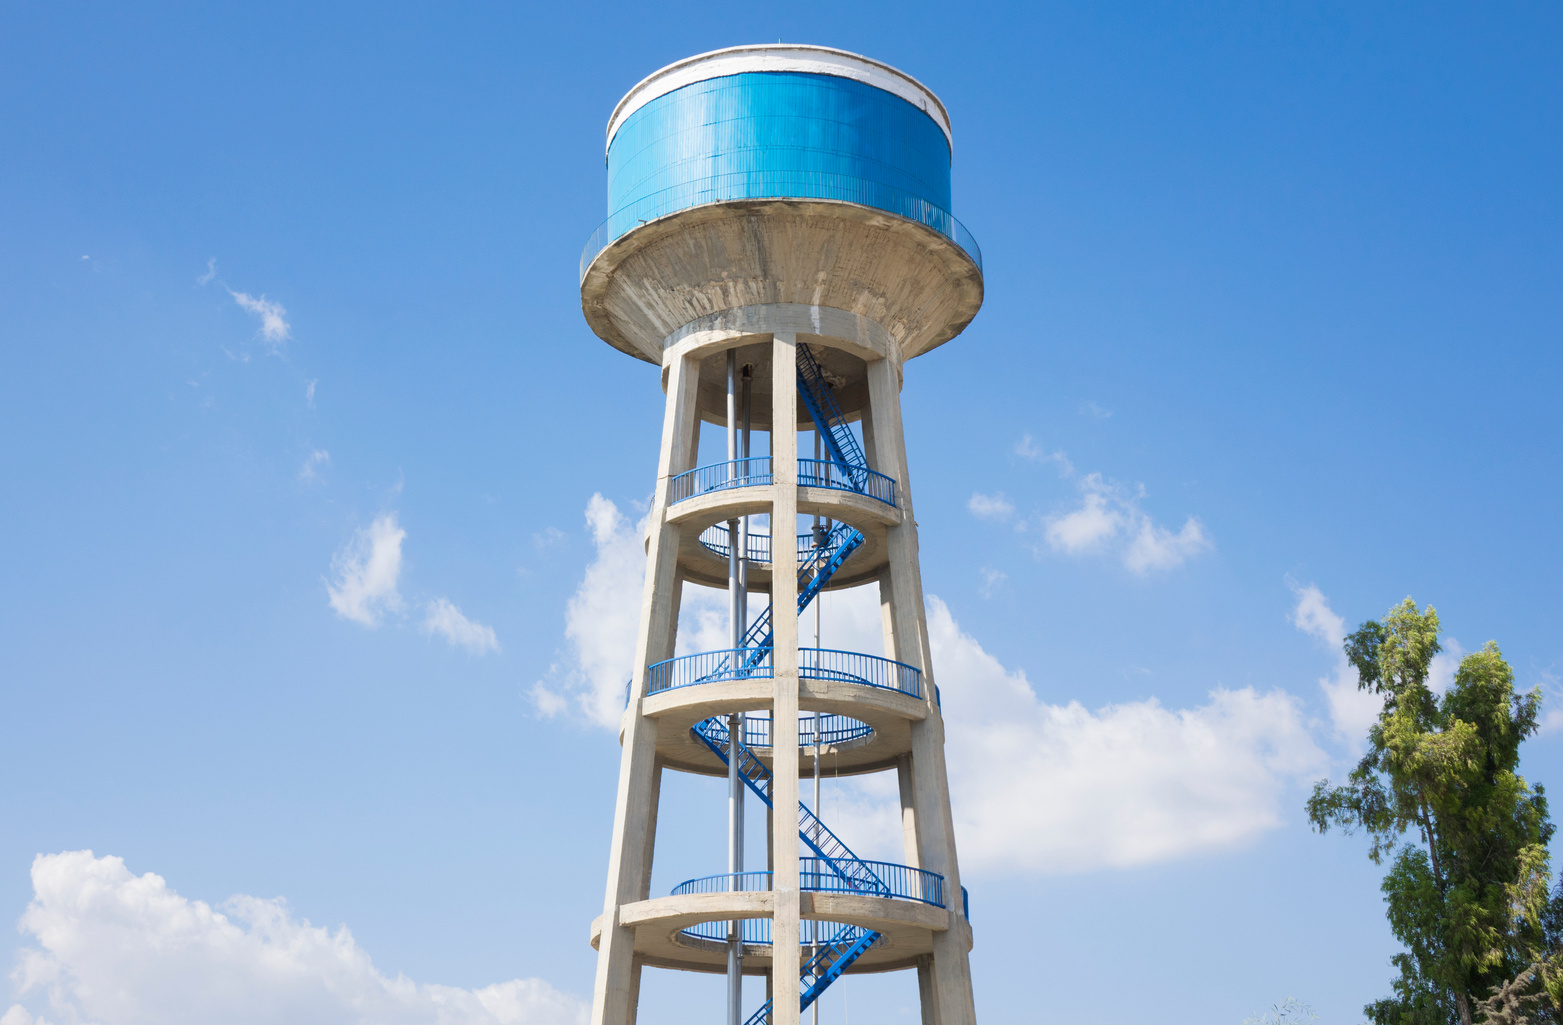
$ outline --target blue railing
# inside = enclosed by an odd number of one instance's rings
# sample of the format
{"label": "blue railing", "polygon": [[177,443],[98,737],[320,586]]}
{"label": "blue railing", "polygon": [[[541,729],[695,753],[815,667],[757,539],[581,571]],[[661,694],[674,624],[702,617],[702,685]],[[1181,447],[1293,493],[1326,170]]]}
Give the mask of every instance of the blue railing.
{"label": "blue railing", "polygon": [[[916,901],[944,908],[944,878],[939,874],[899,864],[864,860],[863,865],[870,867],[886,888],[873,895]],[[741,892],[766,892],[772,889],[773,873],[766,871],[720,874],[688,880],[675,886],[671,892],[673,896]],[[799,886],[803,891],[831,893],[863,893],[862,888],[853,885],[829,862],[816,857],[800,857],[799,862]]]}
{"label": "blue railing", "polygon": [[914,667],[895,660],[853,652],[830,649],[799,648],[799,672],[800,678],[844,682],[898,691],[918,698],[922,696],[920,671]]}
{"label": "blue railing", "polygon": [[[903,865],[874,861],[859,861],[861,865],[868,867],[889,892],[880,891],[872,895],[917,901],[944,908],[944,878],[939,874]],[[800,859],[800,888],[807,891],[818,892],[863,893],[863,889],[841,874],[832,863],[819,858],[806,857]]]}
{"label": "blue railing", "polygon": [[[705,529],[699,537],[699,543],[714,554],[725,560],[730,554],[729,533],[725,523],[719,523]],[[771,562],[771,539],[768,531],[750,531],[747,535],[747,550],[744,556],[750,562],[767,563]],[[805,551],[805,539],[810,539],[810,534],[799,535],[799,552],[801,558]],[[813,550],[811,541],[808,550]]]}
{"label": "blue railing", "polygon": [[[773,677],[773,648],[766,646],[712,651],[682,656],[656,663],[648,668],[648,693],[705,683]],[[917,668],[891,659],[854,652],[831,649],[799,648],[799,677],[805,679],[843,682],[897,691],[918,698],[922,697],[921,674]]]}
{"label": "blue railing", "polygon": [[654,664],[648,668],[648,693],[657,693],[665,690],[705,683],[743,679],[772,677],[772,648],[740,648],[705,652],[678,657]]}
{"label": "blue railing", "polygon": [[689,880],[675,886],[671,892],[673,896],[696,894],[769,891],[772,887],[772,873],[768,871],[754,871],[756,872],[726,873]]}
{"label": "blue railing", "polygon": [[[719,523],[705,529],[699,537],[700,544],[724,560],[729,556],[728,530],[725,523]],[[746,558],[751,562],[766,563],[771,562],[771,538],[768,531],[751,532],[747,535],[748,547]],[[812,532],[797,535],[797,556],[800,566],[808,564],[811,559],[817,559],[817,550]]]}
{"label": "blue railing", "polygon": [[955,242],[982,269],[982,253],[973,235],[951,213],[921,197],[880,183],[843,175],[818,172],[755,171],[716,176],[697,182],[682,184],[640,199],[611,215],[594,230],[582,249],[578,272],[582,282],[593,259],[612,242],[642,224],[685,209],[727,201],[772,198],[829,199],[865,206],[928,226]]}
{"label": "blue railing", "polygon": [[865,467],[855,467],[845,468],[840,464],[830,460],[820,460],[799,458],[797,483],[801,486],[826,488],[864,494],[893,507],[896,503],[894,479]]}
{"label": "blue railing", "polygon": [[727,489],[769,485],[773,482],[770,456],[762,456],[728,461],[690,470],[673,477],[669,483],[669,503],[673,504],[698,495]]}
{"label": "blue railing", "polygon": [[[700,495],[736,488],[771,485],[774,481],[770,456],[762,456],[713,464],[683,472],[670,479],[668,502],[674,504]],[[863,494],[894,507],[896,486],[894,479],[865,467],[845,467],[833,461],[799,458],[796,481],[800,486],[825,488]],[[757,561],[769,561],[769,537],[765,536],[765,557],[750,556]],[[812,543],[806,546],[803,540],[809,535],[800,535],[800,555],[812,548]],[[759,535],[750,534],[751,549]],[[721,554],[726,555],[726,544],[722,543]],[[702,542],[706,543],[706,534],[702,534]]]}
{"label": "blue railing", "polygon": [[[751,918],[740,920],[742,942],[747,945],[769,945],[772,941],[771,918]],[[842,923],[804,920],[800,932],[800,946],[809,947],[824,942],[825,938],[846,928]],[[721,942],[728,939],[729,920],[715,920],[693,924],[681,930],[684,936]],[[816,937],[810,927],[817,926],[819,931]]]}
{"label": "blue railing", "polygon": [[[880,939],[879,933],[855,926],[849,926],[836,933],[823,944],[817,946],[813,955],[802,967],[800,973],[802,986],[801,1005],[805,1009],[864,952]],[[768,1009],[763,1008],[749,1019],[751,1025],[770,1025],[772,1019]]]}
{"label": "blue railing", "polygon": [[[798,740],[800,748],[815,746],[816,724],[818,729],[819,743],[826,745],[839,744],[873,735],[873,728],[865,723],[846,716],[829,713],[799,713]],[[774,721],[769,715],[745,715],[741,743],[747,747],[771,748],[772,742]],[[726,745],[728,737],[726,719],[719,716],[705,732],[716,743]]]}

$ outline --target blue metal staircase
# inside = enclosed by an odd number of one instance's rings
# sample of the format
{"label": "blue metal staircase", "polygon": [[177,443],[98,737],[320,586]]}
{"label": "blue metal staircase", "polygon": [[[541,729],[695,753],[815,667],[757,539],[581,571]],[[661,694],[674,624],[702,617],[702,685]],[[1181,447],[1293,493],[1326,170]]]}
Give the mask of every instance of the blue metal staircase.
{"label": "blue metal staircase", "polygon": [[[860,859],[800,801],[799,806],[799,837],[849,889],[867,894],[890,896],[892,891],[867,864]],[[805,1009],[880,937],[877,932],[853,925],[845,925],[825,941],[801,969],[801,1008]],[[691,731],[726,764],[736,757],[740,776],[748,787],[769,807],[774,807],[771,794],[773,774],[742,741],[730,736],[723,719],[716,717],[697,722]],[[747,1021],[746,1025],[770,1025],[772,1004],[769,1000]]]}
{"label": "blue metal staircase", "polygon": [[797,357],[797,385],[800,396],[814,423],[828,456],[845,474],[857,490],[862,490],[867,478],[867,459],[836,401],[832,390],[812,352],[806,344],[799,343],[796,347]]}
{"label": "blue metal staircase", "polygon": [[[821,592],[846,559],[864,543],[863,534],[845,524],[838,524],[814,548],[804,560],[800,560],[799,571],[798,615],[802,614],[815,597]],[[772,606],[768,605],[764,611],[747,630],[743,639],[743,648],[768,649],[772,646],[771,616]]]}
{"label": "blue metal staircase", "polygon": [[[866,485],[868,474],[867,457],[837,404],[832,390],[812,352],[806,344],[797,345],[797,388],[830,459],[859,491]],[[841,522],[822,538],[816,537],[814,548],[799,564],[798,615],[802,614],[811,602],[826,586],[845,560],[864,543],[863,534]],[[762,614],[749,626],[742,640],[743,649],[752,649],[740,675],[760,664],[773,642],[771,623],[772,605],[768,605]]]}
{"label": "blue metal staircase", "polygon": [[[830,460],[855,490],[863,490],[870,476],[865,453],[850,428],[815,357],[806,344],[797,345],[797,387]],[[803,842],[851,891],[890,897],[893,890],[801,801],[798,806],[799,835]],[[878,932],[847,924],[822,943],[801,969],[801,1009],[806,1009],[879,938]],[[801,615],[853,552],[865,542],[862,534],[844,523],[816,538],[812,552],[800,561],[797,612]],[[691,732],[726,764],[735,758],[743,782],[769,807],[773,807],[771,789],[773,775],[739,737],[730,736],[723,719],[715,717],[696,723]],[[743,648],[748,650],[744,671],[760,664],[773,645],[772,604],[750,625],[743,638]],[[745,1025],[770,1025],[772,1003],[768,1000]]]}

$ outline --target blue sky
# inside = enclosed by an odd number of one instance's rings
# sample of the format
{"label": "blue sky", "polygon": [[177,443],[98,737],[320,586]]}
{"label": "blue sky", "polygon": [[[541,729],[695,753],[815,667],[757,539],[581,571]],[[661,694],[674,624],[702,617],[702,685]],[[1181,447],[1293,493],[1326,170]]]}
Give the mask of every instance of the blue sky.
{"label": "blue sky", "polygon": [[[619,747],[586,710],[618,666],[613,615],[634,583],[633,530],[652,484],[662,399],[655,371],[594,339],[581,319],[575,275],[580,246],[604,216],[603,125],[622,92],[663,63],[723,45],[780,39],[842,46],[903,67],[941,95],[954,121],[954,210],[984,247],[987,305],[962,338],[908,365],[903,401],[951,750],[976,937],[977,1008],[983,1020],[1238,1022],[1291,995],[1341,1024],[1388,990],[1392,941],[1362,839],[1311,834],[1300,811],[1310,782],[1350,764],[1350,687],[1331,639],[1409,594],[1438,606],[1452,651],[1497,639],[1519,678],[1563,711],[1558,538],[1563,17],[1554,5],[1127,4],[981,6],[808,4],[751,6],[6,5],[0,18],[0,555],[0,918],[19,922],[5,1022],[347,1021],[340,994],[372,994],[373,1021],[567,1021],[589,995]],[[657,886],[720,869],[717,794],[688,780],[666,789]],[[846,981],[823,1005],[829,1024],[916,1021],[906,975]],[[641,1021],[659,1025],[717,1005],[718,980],[650,975]],[[1523,771],[1548,786],[1563,776],[1563,728],[1528,743]],[[873,782],[835,786],[826,808],[872,808]],[[1031,760],[983,754],[1006,729],[1047,754]],[[827,632],[863,628],[847,598],[826,605]],[[283,986],[262,955],[269,943],[293,950]],[[87,990],[125,985],[142,1012]],[[138,962],[157,940],[180,956]]]}

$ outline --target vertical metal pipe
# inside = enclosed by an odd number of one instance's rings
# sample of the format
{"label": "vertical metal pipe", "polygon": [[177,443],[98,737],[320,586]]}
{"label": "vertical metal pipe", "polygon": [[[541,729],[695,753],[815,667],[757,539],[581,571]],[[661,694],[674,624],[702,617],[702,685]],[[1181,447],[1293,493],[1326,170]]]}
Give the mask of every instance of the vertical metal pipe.
{"label": "vertical metal pipe", "polygon": [[[814,714],[814,756],[813,760],[814,792],[814,814],[823,821],[823,810],[821,804],[821,715],[817,710]],[[815,618],[814,647],[819,650],[822,646],[821,631],[823,592],[815,596],[816,614]],[[811,925],[811,957],[819,955],[819,921],[812,921]],[[813,523],[813,530],[816,546],[823,543],[823,535],[821,519],[816,513]],[[814,458],[817,466],[822,454],[822,441],[817,425],[814,434]],[[819,1025],[820,1005],[821,998],[817,996],[812,1005],[812,1025]]]}
{"label": "vertical metal pipe", "polygon": [[[743,784],[739,770],[744,715],[740,712],[728,715],[729,855],[730,890],[738,891],[743,864]],[[739,523],[735,518],[728,521],[730,634],[733,666],[737,667],[745,624],[742,620],[741,565]],[[741,1025],[742,976],[741,969],[742,946],[741,921],[730,921],[727,953],[728,1025]],[[736,352],[730,348],[726,355],[726,411],[727,445],[730,479],[735,479],[743,473],[746,465],[738,463],[738,428],[736,404]]]}
{"label": "vertical metal pipe", "polygon": [[[751,451],[752,388],[753,365],[745,364],[741,371],[740,417],[741,421],[741,438],[739,444],[740,455],[747,475]],[[749,563],[749,518],[746,514],[739,521],[739,601],[738,606],[739,618],[746,633],[749,621],[747,608]]]}
{"label": "vertical metal pipe", "polygon": [[[735,650],[741,646],[743,631],[740,585],[740,567],[742,556],[739,546],[739,524],[737,519],[731,519],[727,521],[728,530],[729,566],[730,647]],[[737,480],[746,470],[746,464],[738,463],[738,425],[736,405],[737,394],[736,381],[736,352],[730,348],[726,354],[726,411],[728,480]]]}
{"label": "vertical metal pipe", "polygon": [[[738,769],[744,719],[744,713],[731,713],[728,718],[729,739],[730,835],[729,856],[730,890],[735,892],[741,889],[740,875],[743,871],[743,807],[742,782]],[[742,941],[740,920],[730,921],[727,954],[728,1025],[739,1025],[742,1021]]]}

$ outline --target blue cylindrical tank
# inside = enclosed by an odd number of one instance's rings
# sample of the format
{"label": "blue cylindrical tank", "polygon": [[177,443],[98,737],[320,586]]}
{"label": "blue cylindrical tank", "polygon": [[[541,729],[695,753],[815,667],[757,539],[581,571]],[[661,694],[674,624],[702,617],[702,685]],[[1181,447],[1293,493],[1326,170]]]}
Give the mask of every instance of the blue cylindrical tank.
{"label": "blue cylindrical tank", "polygon": [[951,151],[944,133],[931,117],[902,98],[868,84],[842,77],[789,72],[749,72],[692,83],[647,102],[622,122],[608,149],[608,208],[631,225],[695,205],[722,200],[779,197],[837,199],[867,205],[914,218],[928,206],[949,210]]}
{"label": "blue cylindrical tank", "polygon": [[951,210],[951,147],[947,116],[937,98],[909,76],[877,62],[840,52],[766,47],[699,57],[659,71],[627,94],[610,123],[608,146],[608,219],[594,238],[602,246],[638,225],[695,205],[734,200],[780,198],[839,200],[876,208],[926,224],[964,244]]}

